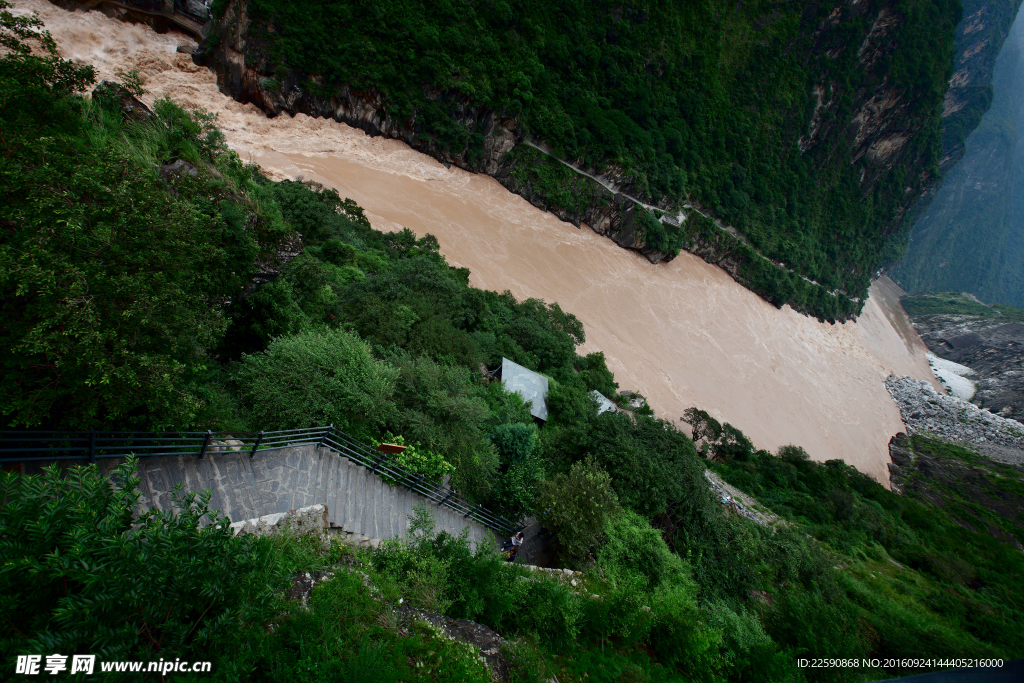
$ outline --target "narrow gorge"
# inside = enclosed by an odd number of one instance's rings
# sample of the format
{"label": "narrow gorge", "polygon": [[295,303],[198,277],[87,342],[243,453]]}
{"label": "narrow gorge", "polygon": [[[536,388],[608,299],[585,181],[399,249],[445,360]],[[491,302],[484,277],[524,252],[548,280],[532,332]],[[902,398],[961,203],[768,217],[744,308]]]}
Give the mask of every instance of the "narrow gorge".
{"label": "narrow gorge", "polygon": [[148,104],[166,94],[185,106],[214,111],[229,143],[246,160],[258,163],[274,178],[306,178],[335,188],[364,207],[374,226],[388,231],[408,226],[419,235],[434,233],[450,263],[470,269],[474,286],[558,302],[585,324],[588,351],[602,350],[623,387],[642,393],[658,415],[678,423],[685,409],[697,406],[745,431],[761,449],[799,443],[815,460],[841,459],[887,483],[888,441],[903,425],[883,382],[890,373],[931,380],[924,348],[903,315],[894,288],[884,280],[876,283],[858,321],[831,325],[784,308],[778,309],[736,283],[726,272],[685,252],[671,262],[655,265],[586,229],[578,228],[512,194],[490,177],[447,166],[398,140],[369,136],[342,123],[300,115],[268,118],[252,104],[240,104],[218,91],[215,75],[176,48],[195,41],[180,33],[155,34],[148,26],[118,22],[98,12],[69,12],[42,0],[17,0],[19,11],[40,13],[64,57],[97,66],[100,78],[115,78],[115,70],[137,69],[144,78]]}

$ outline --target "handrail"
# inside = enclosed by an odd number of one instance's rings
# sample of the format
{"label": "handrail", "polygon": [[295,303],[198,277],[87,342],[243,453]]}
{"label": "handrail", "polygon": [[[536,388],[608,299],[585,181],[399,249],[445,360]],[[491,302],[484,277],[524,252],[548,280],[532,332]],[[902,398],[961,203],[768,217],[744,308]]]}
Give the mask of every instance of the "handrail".
{"label": "handrail", "polygon": [[400,486],[502,534],[511,534],[521,529],[519,525],[468,500],[443,483],[407,468],[393,459],[329,425],[320,427],[258,432],[134,432],[0,431],[0,462],[70,461],[83,460],[90,462],[133,454],[140,458],[171,456],[191,456],[201,458],[212,454],[234,452],[252,458],[259,452],[304,445],[330,448],[353,463],[371,470],[392,486]]}

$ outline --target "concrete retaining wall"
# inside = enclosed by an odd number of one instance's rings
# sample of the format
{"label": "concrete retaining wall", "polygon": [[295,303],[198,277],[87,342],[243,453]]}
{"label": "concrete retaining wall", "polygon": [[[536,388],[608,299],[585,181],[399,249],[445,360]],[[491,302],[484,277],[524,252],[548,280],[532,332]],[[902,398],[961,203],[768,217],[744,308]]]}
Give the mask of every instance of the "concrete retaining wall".
{"label": "concrete retaining wall", "polygon": [[[489,529],[402,487],[392,487],[376,475],[326,447],[303,446],[263,451],[250,460],[248,453],[229,450],[208,453],[202,458],[191,456],[173,456],[139,459],[141,502],[148,507],[171,511],[173,487],[180,482],[186,491],[212,490],[210,507],[221,511],[234,522],[321,504],[327,506],[330,530],[350,534],[355,540],[375,545],[381,539],[405,535],[414,505],[425,503],[433,514],[438,528],[456,535],[468,526],[470,540],[476,542],[495,536]],[[105,469],[112,469],[117,465],[109,460]]]}

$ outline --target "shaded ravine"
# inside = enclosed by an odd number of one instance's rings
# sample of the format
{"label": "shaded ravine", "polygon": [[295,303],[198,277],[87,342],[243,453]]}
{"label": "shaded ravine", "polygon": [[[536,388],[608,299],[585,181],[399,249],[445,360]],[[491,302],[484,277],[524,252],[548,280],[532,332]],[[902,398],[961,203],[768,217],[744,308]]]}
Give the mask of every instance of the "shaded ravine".
{"label": "shaded ravine", "polygon": [[230,145],[245,159],[257,162],[275,178],[302,176],[331,186],[362,204],[375,227],[386,230],[407,226],[419,234],[434,233],[451,263],[470,268],[475,286],[556,301],[586,324],[586,351],[603,350],[622,387],[642,392],[658,415],[677,422],[685,409],[696,405],[744,430],[758,446],[773,449],[790,442],[801,445],[817,460],[840,458],[886,483],[889,438],[904,427],[882,381],[891,372],[931,380],[921,341],[901,319],[902,311],[887,283],[875,283],[859,321],[829,326],[785,308],[778,310],[735,282],[725,271],[685,252],[668,264],[651,265],[642,255],[622,249],[588,229],[577,229],[508,192],[492,178],[445,166],[395,140],[367,137],[363,132],[329,120],[282,116],[269,120],[252,105],[241,105],[217,91],[214,75],[174,49],[188,38],[181,34],[156,34],[146,27],[123,24],[97,13],[70,13],[41,0],[15,0],[19,11],[39,11],[65,57],[95,64],[101,77],[112,78],[116,69],[138,69],[146,81],[148,103],[166,94],[183,104],[217,112]]}

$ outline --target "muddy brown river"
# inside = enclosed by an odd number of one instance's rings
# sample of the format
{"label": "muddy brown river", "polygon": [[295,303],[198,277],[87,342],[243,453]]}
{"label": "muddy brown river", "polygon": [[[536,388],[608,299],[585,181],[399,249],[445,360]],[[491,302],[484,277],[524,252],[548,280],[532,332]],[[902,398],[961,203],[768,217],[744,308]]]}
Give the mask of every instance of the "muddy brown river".
{"label": "muddy brown river", "polygon": [[406,226],[418,234],[433,233],[451,264],[469,268],[474,286],[557,302],[585,324],[587,340],[583,352],[602,350],[621,387],[642,392],[658,415],[679,423],[684,409],[695,405],[743,430],[760,447],[772,449],[791,443],[803,446],[815,460],[841,459],[887,484],[888,440],[904,426],[882,382],[892,372],[932,380],[923,345],[898,304],[899,289],[885,278],[873,284],[863,315],[855,322],[832,325],[772,306],[734,282],[724,271],[685,252],[671,262],[655,265],[587,229],[575,227],[541,211],[490,178],[445,166],[397,141],[366,136],[362,131],[331,121],[302,116],[268,119],[252,105],[240,105],[218,91],[214,75],[174,49],[193,40],[181,34],[156,34],[147,27],[122,23],[96,12],[68,12],[42,0],[14,0],[18,12],[38,11],[64,57],[94,64],[101,78],[114,78],[115,69],[138,69],[145,79],[148,103],[166,94],[186,106],[216,111],[229,143],[243,158],[260,164],[273,178],[307,178],[335,188],[364,207],[375,228],[391,230]]}

